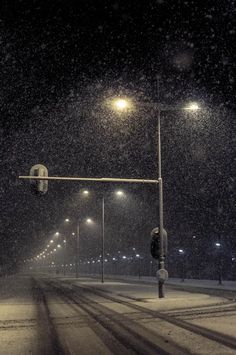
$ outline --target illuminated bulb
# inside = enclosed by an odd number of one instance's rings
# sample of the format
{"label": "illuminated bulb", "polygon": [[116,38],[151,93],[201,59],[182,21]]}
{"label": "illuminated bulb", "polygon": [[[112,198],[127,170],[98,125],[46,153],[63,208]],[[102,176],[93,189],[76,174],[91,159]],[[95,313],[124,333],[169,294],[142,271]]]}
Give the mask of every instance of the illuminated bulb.
{"label": "illuminated bulb", "polygon": [[196,111],[200,109],[200,106],[195,102],[190,103],[187,107],[186,105],[186,109],[192,111]]}
{"label": "illuminated bulb", "polygon": [[122,110],[126,109],[128,105],[127,100],[123,99],[118,99],[114,101],[114,105],[116,109],[121,110]]}

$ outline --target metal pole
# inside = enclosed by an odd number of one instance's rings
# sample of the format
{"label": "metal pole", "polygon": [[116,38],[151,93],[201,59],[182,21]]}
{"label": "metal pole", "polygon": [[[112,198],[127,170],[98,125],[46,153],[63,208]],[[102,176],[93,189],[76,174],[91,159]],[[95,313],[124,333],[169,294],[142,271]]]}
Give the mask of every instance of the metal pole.
{"label": "metal pole", "polygon": [[[158,268],[159,270],[165,268],[164,263],[164,259],[165,259],[164,255],[163,240],[163,184],[162,180],[161,159],[161,112],[159,108],[158,109],[158,167],[159,197],[159,219],[160,239],[160,255],[159,259]],[[160,280],[159,279],[158,284],[159,298],[163,298],[164,296],[164,281]]]}
{"label": "metal pole", "polygon": [[76,265],[75,270],[75,275],[77,279],[78,277],[78,273],[79,269],[78,271],[79,257],[79,220],[77,223],[76,238],[76,256],[75,265],[76,263],[75,267]]}
{"label": "metal pole", "polygon": [[104,255],[105,239],[105,201],[104,196],[103,194],[102,201],[102,267],[101,282],[104,283]]}
{"label": "metal pole", "polygon": [[221,238],[219,239],[220,245],[218,251],[218,270],[219,268],[218,273],[219,273],[218,276],[218,285],[222,285],[222,247]]}
{"label": "metal pole", "polygon": [[52,177],[48,176],[47,177],[43,176],[19,176],[19,179],[38,180],[46,180],[65,181],[84,181],[103,182],[119,182],[132,183],[151,184],[157,184],[158,180],[135,179],[119,178],[91,178],[71,177],[60,177],[56,176]]}
{"label": "metal pole", "polygon": [[67,239],[65,235],[65,238],[63,242],[64,244],[64,250],[63,257],[64,255],[64,260],[63,265],[64,263],[63,268],[63,273],[65,277],[66,273],[66,249]]}

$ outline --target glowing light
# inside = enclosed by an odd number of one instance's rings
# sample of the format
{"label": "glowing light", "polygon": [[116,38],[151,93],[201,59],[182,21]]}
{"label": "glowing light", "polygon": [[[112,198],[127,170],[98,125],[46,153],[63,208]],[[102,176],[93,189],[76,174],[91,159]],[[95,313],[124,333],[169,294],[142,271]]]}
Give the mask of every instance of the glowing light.
{"label": "glowing light", "polygon": [[128,103],[126,99],[123,99],[119,98],[121,99],[116,99],[113,101],[113,105],[117,110],[122,111],[125,109],[127,109],[128,105]]}
{"label": "glowing light", "polygon": [[190,103],[185,107],[186,110],[195,111],[200,110],[200,105],[199,107],[198,103],[194,102]]}
{"label": "glowing light", "polygon": [[61,233],[57,232],[56,231],[55,236],[59,236],[59,234]]}
{"label": "glowing light", "polygon": [[67,218],[66,217],[65,222],[69,223],[67,222],[70,222],[70,220],[71,219]]}
{"label": "glowing light", "polygon": [[179,249],[179,253],[182,254],[184,253],[184,250],[183,249]]}
{"label": "glowing light", "polygon": [[54,241],[52,240],[50,240],[51,245]]}
{"label": "glowing light", "polygon": [[116,195],[122,197],[120,196],[124,196],[124,192],[122,190],[118,190],[117,192],[116,190]]}
{"label": "glowing light", "polygon": [[221,247],[221,244],[218,242],[216,242],[215,245],[217,247]]}
{"label": "glowing light", "polygon": [[84,195],[88,195],[89,193],[89,191],[88,190],[84,190],[83,193]]}
{"label": "glowing light", "polygon": [[92,219],[91,218],[87,218],[86,221],[87,223],[91,224],[92,223]]}

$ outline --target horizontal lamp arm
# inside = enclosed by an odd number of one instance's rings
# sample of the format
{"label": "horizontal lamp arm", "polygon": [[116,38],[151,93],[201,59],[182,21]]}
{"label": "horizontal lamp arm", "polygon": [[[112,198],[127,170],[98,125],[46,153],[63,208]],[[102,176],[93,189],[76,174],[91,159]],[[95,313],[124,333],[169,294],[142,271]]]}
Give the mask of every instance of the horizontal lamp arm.
{"label": "horizontal lamp arm", "polygon": [[104,182],[124,182],[129,183],[158,184],[159,181],[157,180],[136,179],[114,178],[93,178],[73,177],[62,177],[54,176],[56,177],[34,176],[19,176],[19,179],[39,180],[45,180],[72,181],[85,181]]}

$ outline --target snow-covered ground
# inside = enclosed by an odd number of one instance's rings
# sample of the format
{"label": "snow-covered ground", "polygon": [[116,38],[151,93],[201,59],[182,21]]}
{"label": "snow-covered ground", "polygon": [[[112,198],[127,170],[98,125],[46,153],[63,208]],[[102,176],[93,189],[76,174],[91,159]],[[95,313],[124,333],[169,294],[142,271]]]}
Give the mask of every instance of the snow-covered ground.
{"label": "snow-covered ground", "polygon": [[[144,335],[150,336],[149,341],[154,342],[160,337],[160,341],[168,342],[195,354],[236,354],[236,350],[224,344],[224,338],[235,338],[236,310],[235,301],[225,298],[223,294],[219,296],[205,293],[200,290],[196,292],[166,285],[165,289],[166,293],[165,298],[159,300],[156,280],[141,280],[107,280],[102,284],[100,279],[82,277],[78,279],[50,274],[52,275],[33,275],[39,283],[42,282],[42,290],[36,289],[30,275],[18,275],[0,279],[0,355],[13,354],[57,354],[57,345],[61,344],[67,348],[68,353],[77,354],[79,349],[81,354],[112,354],[112,335],[101,327],[100,318],[104,321],[107,316],[109,322],[120,321],[138,332],[142,329]],[[149,312],[159,312],[163,315],[186,321],[189,325],[196,325],[220,335],[223,340],[219,344],[215,341],[171,323]],[[86,297],[86,302],[78,305],[51,290],[49,285],[51,281],[71,292],[72,296]],[[84,305],[88,306],[90,311],[95,307],[102,308],[96,315],[95,321],[82,309],[76,310]],[[133,310],[132,306],[141,306],[141,310]],[[124,304],[118,300],[126,300],[128,304]],[[185,283],[193,285],[194,281],[189,281]],[[177,279],[173,282],[182,284]],[[182,354],[176,350],[176,354]],[[202,281],[201,286],[206,283]]]}

